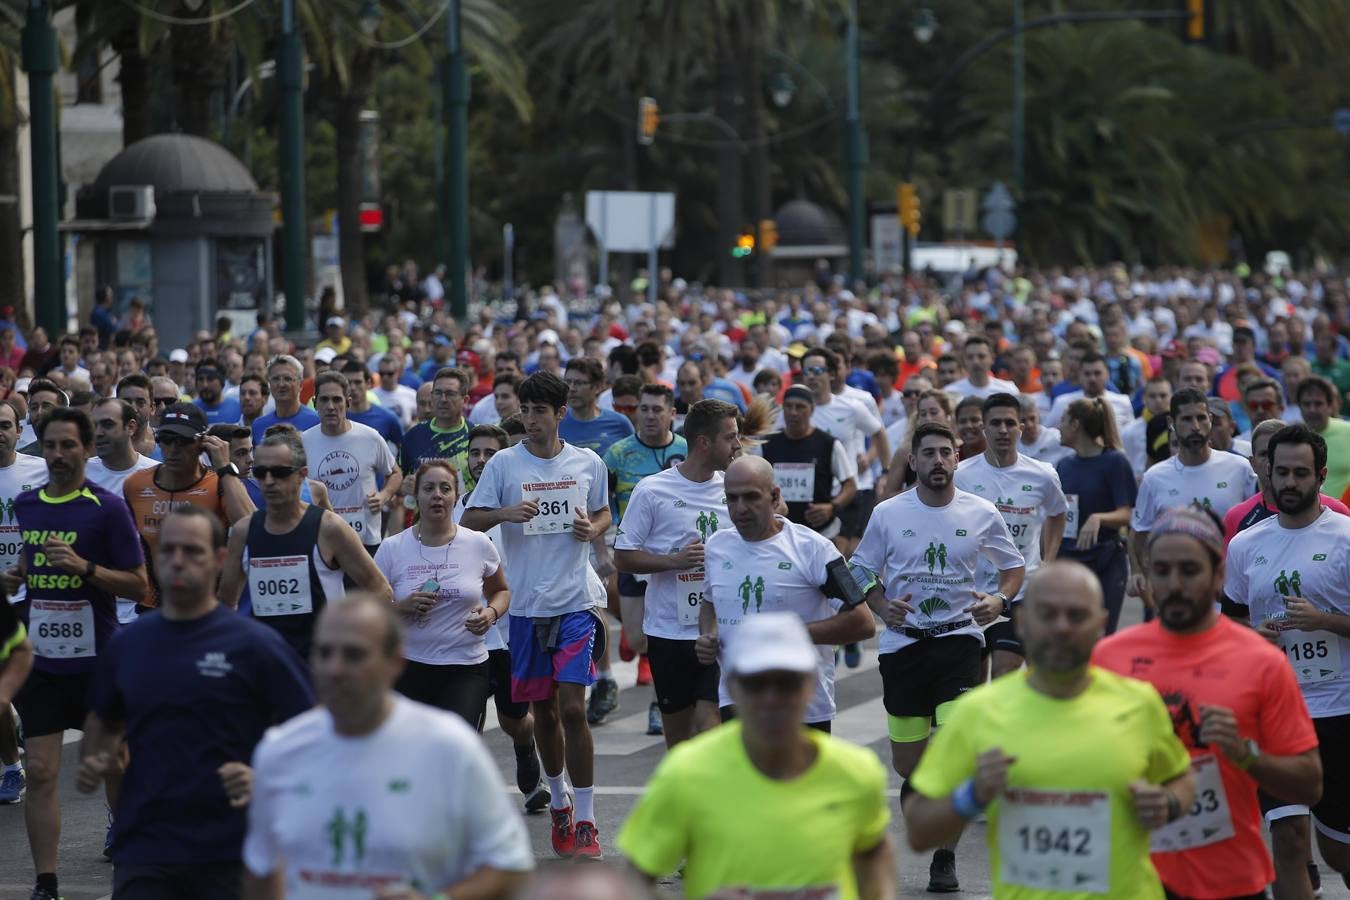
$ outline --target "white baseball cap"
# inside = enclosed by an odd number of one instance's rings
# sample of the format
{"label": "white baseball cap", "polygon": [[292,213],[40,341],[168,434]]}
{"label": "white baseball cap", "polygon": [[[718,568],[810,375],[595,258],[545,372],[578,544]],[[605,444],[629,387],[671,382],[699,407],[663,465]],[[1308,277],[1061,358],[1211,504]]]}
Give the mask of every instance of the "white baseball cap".
{"label": "white baseball cap", "polygon": [[313,358],[318,362],[331,363],[337,355],[336,349],[330,347],[323,347],[316,351]]}
{"label": "white baseball cap", "polygon": [[787,612],[770,612],[750,616],[736,629],[734,638],[728,644],[726,656],[728,674],[735,676],[753,675],[773,671],[813,673],[818,669],[818,655],[804,624],[797,615]]}
{"label": "white baseball cap", "polygon": [[181,348],[171,350],[169,357],[169,361],[175,363],[187,363],[189,358],[187,351]]}

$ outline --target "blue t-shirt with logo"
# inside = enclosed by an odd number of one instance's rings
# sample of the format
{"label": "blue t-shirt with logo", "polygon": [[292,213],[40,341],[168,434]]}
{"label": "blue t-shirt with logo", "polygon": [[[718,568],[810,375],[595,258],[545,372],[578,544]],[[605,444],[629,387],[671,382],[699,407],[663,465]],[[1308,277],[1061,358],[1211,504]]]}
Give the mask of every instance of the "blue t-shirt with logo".
{"label": "blue t-shirt with logo", "polygon": [[577,419],[570,409],[559,424],[559,435],[566,443],[591,450],[602,458],[611,445],[634,433],[634,428],[626,416],[611,410],[600,410],[595,419],[585,420]]}
{"label": "blue t-shirt with logo", "polygon": [[255,446],[261,443],[268,427],[279,424],[290,424],[302,433],[309,428],[320,424],[320,416],[313,408],[302,405],[294,416],[280,417],[274,412],[260,416],[252,423],[253,438]]}
{"label": "blue t-shirt with logo", "polygon": [[230,424],[238,423],[242,417],[242,411],[239,401],[235,398],[223,398],[216,406],[209,406],[198,397],[192,402],[205,413],[208,423],[212,425],[221,423]]}

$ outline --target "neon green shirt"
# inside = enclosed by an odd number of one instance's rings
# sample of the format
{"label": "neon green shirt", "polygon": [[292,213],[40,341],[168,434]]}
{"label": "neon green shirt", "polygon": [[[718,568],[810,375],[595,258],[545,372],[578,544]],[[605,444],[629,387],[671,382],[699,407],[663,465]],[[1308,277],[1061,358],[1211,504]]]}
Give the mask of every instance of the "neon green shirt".
{"label": "neon green shirt", "polygon": [[1327,474],[1322,490],[1328,496],[1340,498],[1350,486],[1350,421],[1333,417],[1329,419],[1327,427],[1320,435],[1326,442],[1328,451],[1327,460]]}
{"label": "neon green shirt", "polygon": [[1140,778],[1158,785],[1187,772],[1190,754],[1175,736],[1169,713],[1152,685],[1093,668],[1091,685],[1077,697],[1060,701],[1031,689],[1025,671],[1016,672],[966,694],[955,703],[946,724],[936,732],[912,779],[913,787],[928,798],[946,797],[975,772],[977,756],[996,746],[1013,758],[1004,795],[989,806],[987,834],[994,897],[1000,900],[1162,900],[1165,894],[1149,858],[1149,833],[1136,820],[1129,784]]}
{"label": "neon green shirt", "polygon": [[618,847],[638,869],[652,876],[666,875],[686,859],[683,882],[685,897],[702,898],[723,887],[755,890],[815,888],[833,899],[852,900],[858,896],[852,865],[853,855],[873,849],[884,838],[890,817],[885,796],[886,774],[875,753],[813,730],[805,731],[819,749],[817,759],[805,773],[788,781],[771,780],[752,765],[744,749],[740,722],[731,722],[679,745],[667,754],[649,780],[645,792],[618,834]]}

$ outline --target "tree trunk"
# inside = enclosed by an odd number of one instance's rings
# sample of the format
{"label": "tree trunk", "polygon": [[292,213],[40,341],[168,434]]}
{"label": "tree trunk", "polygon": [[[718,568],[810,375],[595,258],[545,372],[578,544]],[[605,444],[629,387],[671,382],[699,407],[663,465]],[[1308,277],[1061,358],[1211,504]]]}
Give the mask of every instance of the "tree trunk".
{"label": "tree trunk", "polygon": [[117,35],[112,42],[112,49],[119,55],[119,76],[123,122],[123,145],[128,146],[151,134],[151,108],[149,103],[150,91],[148,61],[140,52],[135,30],[126,30]]}
{"label": "tree trunk", "polygon": [[[717,153],[718,194],[716,208],[718,223],[717,233],[718,281],[721,287],[744,285],[744,270],[740,261],[729,254],[744,223],[742,199],[742,163],[740,149],[729,143],[722,146]],[[728,28],[720,28],[717,39],[717,90],[714,111],[719,118],[735,126],[741,119],[740,110],[743,100],[735,49],[736,43]]]}
{"label": "tree trunk", "polygon": [[[20,221],[19,190],[18,137],[17,103],[11,103],[8,120],[0,119],[0,196],[13,197],[15,202],[0,201],[0,306],[12,306],[16,310],[26,310],[24,290],[24,262],[22,248],[22,233]],[[4,73],[8,84],[14,84],[14,70]]]}
{"label": "tree trunk", "polygon": [[[340,262],[345,308],[354,316],[364,315],[369,306],[364,245],[364,237],[359,227],[362,181],[359,139],[360,113],[368,104],[374,86],[376,63],[373,53],[362,51],[353,59],[347,91],[337,97],[336,137],[337,207],[340,225],[339,244]],[[340,90],[334,79],[334,89]]]}

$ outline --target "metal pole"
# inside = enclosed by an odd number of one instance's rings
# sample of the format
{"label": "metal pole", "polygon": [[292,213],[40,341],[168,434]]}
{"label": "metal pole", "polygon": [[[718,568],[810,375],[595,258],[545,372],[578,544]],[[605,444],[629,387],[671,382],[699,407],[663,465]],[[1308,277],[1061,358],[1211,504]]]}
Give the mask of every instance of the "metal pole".
{"label": "metal pole", "polygon": [[1014,54],[1014,66],[1012,88],[1013,97],[1012,160],[1014,195],[1018,202],[1022,202],[1024,190],[1025,101],[1025,49],[1024,0],[1013,0]]}
{"label": "metal pole", "polygon": [[[282,0],[282,33],[278,45],[276,69],[282,96],[280,149],[283,232],[283,286],[286,298],[285,315],[286,329],[292,333],[306,330],[307,269],[304,164],[303,58],[295,11],[295,0]],[[343,227],[358,227],[358,223],[343,223]]]}
{"label": "metal pole", "polygon": [[513,258],[514,252],[514,229],[512,223],[508,223],[503,226],[504,255],[503,272],[503,284],[502,295],[503,301],[511,301],[514,297]]}
{"label": "metal pole", "polygon": [[461,0],[448,0],[447,19],[447,52],[444,64],[443,86],[445,101],[446,127],[447,230],[450,252],[447,269],[450,281],[448,290],[451,313],[456,321],[464,324],[468,315],[467,291],[468,241],[468,173],[467,166],[469,79],[461,38]]}
{"label": "metal pole", "polygon": [[65,332],[67,327],[66,298],[62,289],[63,269],[57,224],[60,218],[59,199],[59,160],[53,78],[58,66],[56,36],[50,22],[50,11],[46,0],[30,0],[21,39],[23,67],[29,79],[29,107],[32,163],[31,163],[35,305],[35,321],[44,327],[53,339]]}
{"label": "metal pole", "polygon": [[866,156],[866,140],[861,121],[859,92],[860,86],[858,35],[858,0],[851,0],[847,36],[847,154],[848,160],[847,183],[849,210],[849,265],[850,289],[864,278],[863,254],[865,209],[863,189],[863,172]]}
{"label": "metal pole", "polygon": [[656,230],[657,204],[656,196],[653,192],[649,198],[649,239],[648,262],[648,284],[647,288],[648,302],[655,305],[657,299],[658,281],[658,258],[659,240]]}

